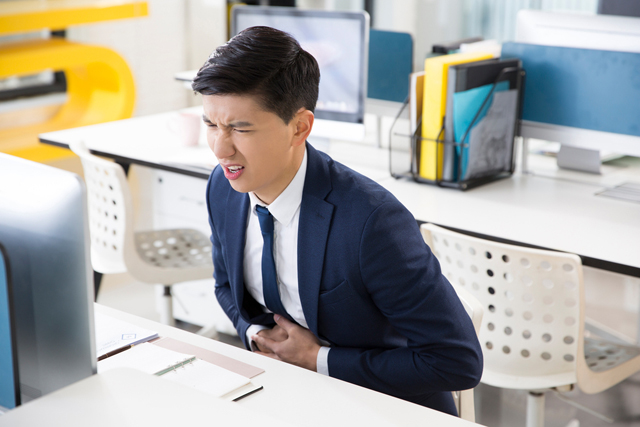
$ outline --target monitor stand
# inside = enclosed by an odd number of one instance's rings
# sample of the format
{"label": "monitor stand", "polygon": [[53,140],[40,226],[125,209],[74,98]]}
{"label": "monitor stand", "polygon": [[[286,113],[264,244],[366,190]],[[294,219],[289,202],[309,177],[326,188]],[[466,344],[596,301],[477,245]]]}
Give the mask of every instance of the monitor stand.
{"label": "monitor stand", "polygon": [[569,146],[562,144],[557,154],[557,163],[559,168],[567,169],[596,174],[601,174],[601,157],[599,151]]}

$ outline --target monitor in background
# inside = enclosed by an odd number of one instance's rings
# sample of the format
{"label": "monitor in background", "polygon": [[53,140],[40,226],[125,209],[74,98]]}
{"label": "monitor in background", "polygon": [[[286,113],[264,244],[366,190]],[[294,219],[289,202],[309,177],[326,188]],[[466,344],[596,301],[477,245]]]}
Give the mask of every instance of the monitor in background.
{"label": "monitor in background", "polygon": [[[96,353],[94,335],[92,272],[90,268],[88,219],[86,211],[86,190],[81,178],[72,173],[0,153],[0,243],[4,249],[2,258],[8,267],[5,272],[5,282],[12,286],[5,305],[0,296],[0,353],[0,372],[16,372],[9,364],[17,364],[17,375],[12,376],[14,383],[0,394],[1,405],[7,408],[26,402],[90,376],[96,372]],[[5,324],[9,319],[7,306],[13,314],[13,324]],[[19,394],[12,397],[10,391],[12,386],[17,387]],[[14,344],[5,348],[6,343]]]}
{"label": "monitor in background", "polygon": [[640,17],[640,2],[637,0],[598,0],[598,14],[610,15],[627,16]]}
{"label": "monitor in background", "polygon": [[[530,44],[607,51],[640,53],[640,19],[627,17],[562,13],[523,10],[518,13],[515,42]],[[523,61],[527,75],[524,100],[523,119],[521,131],[524,137],[562,143],[558,156],[558,166],[567,168],[596,173],[600,171],[600,152],[604,151],[640,157],[640,136],[625,131],[631,123],[625,123],[623,118],[617,118],[617,128],[602,130],[591,127],[578,127],[549,122],[529,120],[531,109],[527,112],[527,91],[535,91],[539,97],[542,86],[528,89],[537,78],[531,74],[532,69]],[[598,102],[576,105],[582,115],[598,114],[599,109],[603,108],[603,102],[613,102],[613,112],[620,109],[610,96],[606,96]],[[625,88],[633,86],[633,82],[628,80],[616,82],[618,95],[624,98],[629,96]],[[599,89],[591,85],[590,87],[572,87],[573,98],[564,100],[568,102],[577,100],[576,95]],[[597,67],[606,67],[611,64],[593,64],[584,70],[592,71]],[[537,67],[549,71],[554,71],[547,67]],[[550,99],[559,94],[548,94]],[[575,81],[571,86],[575,86],[579,83]],[[569,96],[569,90],[565,94]]]}
{"label": "monitor in background", "polygon": [[369,26],[369,18],[367,12],[352,12],[313,10],[305,10],[283,7],[237,6],[232,9],[231,35],[235,35],[243,29],[254,26],[269,26],[287,32],[297,39],[301,46],[315,57],[320,67],[321,76],[318,101],[315,112],[315,120],[310,140],[321,138],[360,141],[365,137],[364,113],[367,83],[367,61]]}

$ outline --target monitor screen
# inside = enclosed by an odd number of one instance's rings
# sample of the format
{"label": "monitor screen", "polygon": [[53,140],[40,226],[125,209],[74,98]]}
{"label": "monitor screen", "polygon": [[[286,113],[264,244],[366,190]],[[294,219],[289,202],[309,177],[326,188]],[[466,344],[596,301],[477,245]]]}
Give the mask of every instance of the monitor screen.
{"label": "monitor screen", "polygon": [[14,310],[14,338],[17,345],[17,364],[19,376],[20,402],[24,403],[96,373],[93,308],[93,293],[85,187],[81,178],[70,172],[0,153],[0,244],[5,248],[4,258],[9,267],[12,290],[10,305]]}
{"label": "monitor screen", "polygon": [[369,19],[366,12],[349,12],[314,10],[305,10],[283,7],[263,7],[239,6],[232,9],[232,35],[236,35],[239,31],[252,26],[269,26],[289,33],[299,42],[302,47],[314,56],[319,64],[321,75],[318,100],[315,112],[316,119],[352,123],[364,125],[364,106],[367,84],[367,60],[369,25]]}
{"label": "monitor screen", "polygon": [[640,2],[637,0],[598,0],[598,14],[612,15],[625,16],[640,17]]}

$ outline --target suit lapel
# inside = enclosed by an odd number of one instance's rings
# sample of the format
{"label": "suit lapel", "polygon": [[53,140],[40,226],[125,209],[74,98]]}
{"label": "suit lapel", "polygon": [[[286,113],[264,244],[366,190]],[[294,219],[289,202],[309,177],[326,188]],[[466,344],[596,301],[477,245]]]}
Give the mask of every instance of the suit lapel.
{"label": "suit lapel", "polygon": [[228,265],[228,273],[233,295],[235,302],[242,312],[244,292],[244,281],[243,266],[244,250],[246,238],[246,228],[249,206],[249,198],[247,194],[239,193],[230,188],[227,203],[225,227]]}
{"label": "suit lapel", "polygon": [[318,336],[318,301],[326,247],[334,206],[324,200],[331,190],[331,183],[328,163],[314,148],[307,144],[308,161],[300,213],[298,243],[298,271],[299,291],[303,311],[310,330]]}

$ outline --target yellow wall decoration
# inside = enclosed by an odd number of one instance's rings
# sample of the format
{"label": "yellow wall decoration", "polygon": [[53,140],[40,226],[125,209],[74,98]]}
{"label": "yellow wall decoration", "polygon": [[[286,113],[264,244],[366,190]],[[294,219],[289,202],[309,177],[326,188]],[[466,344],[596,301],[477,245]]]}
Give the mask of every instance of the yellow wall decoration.
{"label": "yellow wall decoration", "polygon": [[[37,135],[41,133],[132,117],[135,101],[135,88],[133,76],[125,60],[113,50],[103,47],[77,43],[56,37],[44,40],[30,40],[0,45],[0,80],[13,76],[30,75],[46,71],[64,71],[67,85],[67,101],[50,120],[25,126],[3,127],[0,131],[0,151],[39,161],[43,161],[69,156],[70,151],[39,145]],[[5,2],[0,17],[0,34],[31,31],[42,28],[59,29],[74,24],[147,15],[147,2],[66,0],[35,1]]]}

